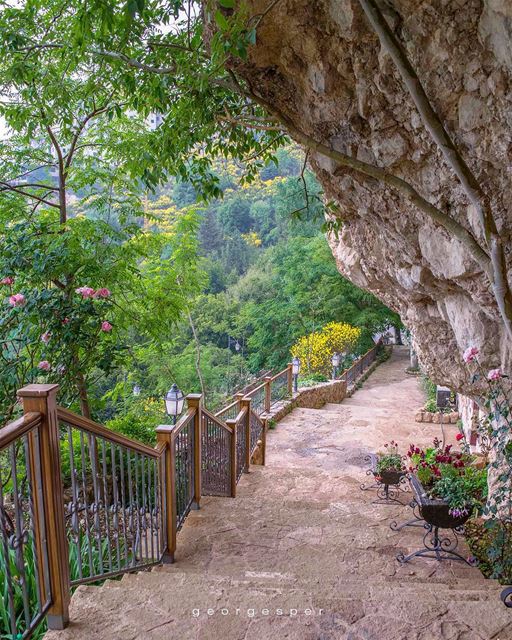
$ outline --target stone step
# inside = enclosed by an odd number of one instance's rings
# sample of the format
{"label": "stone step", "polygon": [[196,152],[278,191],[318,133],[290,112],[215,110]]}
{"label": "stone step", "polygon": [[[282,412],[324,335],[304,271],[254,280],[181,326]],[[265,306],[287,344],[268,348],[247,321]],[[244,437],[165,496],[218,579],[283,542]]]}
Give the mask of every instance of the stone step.
{"label": "stone step", "polygon": [[159,584],[168,583],[176,586],[186,581],[199,583],[204,586],[208,584],[251,587],[256,588],[270,588],[297,589],[307,591],[322,589],[334,590],[338,593],[352,593],[356,590],[386,589],[418,594],[434,592],[438,595],[447,592],[453,593],[455,597],[465,598],[470,594],[488,594],[495,598],[502,588],[494,581],[484,579],[480,581],[473,578],[449,580],[434,576],[420,576],[410,573],[397,576],[375,576],[371,581],[364,577],[350,576],[340,576],[336,578],[307,578],[299,579],[292,573],[285,573],[266,571],[247,571],[235,576],[182,570],[172,565],[164,565],[155,568],[151,571],[125,575],[121,580],[108,580],[100,588],[106,590],[131,587],[151,588]]}
{"label": "stone step", "polygon": [[[469,640],[510,639],[512,627],[509,613],[490,591],[439,589],[439,585],[424,585],[421,589],[407,585],[388,588],[382,585],[346,582],[344,587],[334,591],[331,584],[310,585],[305,588],[255,585],[221,580],[211,581],[184,575],[170,582],[168,577],[155,583],[152,573],[129,577],[123,586],[119,581],[100,588],[89,586],[79,587],[74,596],[71,609],[73,622],[67,631],[49,633],[46,640],[122,640],[177,638],[191,640],[206,637],[234,640],[241,638],[279,640],[286,637],[295,640],[431,640],[462,639]],[[471,629],[481,629],[485,635],[472,634]]]}

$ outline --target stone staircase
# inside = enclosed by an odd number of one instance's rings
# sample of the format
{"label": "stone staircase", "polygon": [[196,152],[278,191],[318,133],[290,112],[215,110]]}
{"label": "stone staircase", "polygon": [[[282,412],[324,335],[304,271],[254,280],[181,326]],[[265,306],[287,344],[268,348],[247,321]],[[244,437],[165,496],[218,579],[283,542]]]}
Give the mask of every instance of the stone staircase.
{"label": "stone staircase", "polygon": [[415,409],[422,401],[417,379],[406,376],[407,352],[397,348],[391,360],[379,367],[360,390],[340,405],[326,405],[322,410],[296,409],[269,433],[266,468],[255,467],[240,481],[237,498],[204,498],[201,510],[191,513],[178,539],[177,562],[95,586],[79,586],[72,599],[72,622],[66,631],[47,633],[48,640],[134,639],[295,640],[512,640],[512,614],[499,601],[500,586],[483,578],[478,570],[462,564],[418,559],[401,567],[395,557],[400,550],[411,551],[421,546],[423,530],[411,527],[395,533],[389,529],[389,521],[409,519],[410,508],[398,505],[372,505],[373,491],[360,492],[359,486],[365,479],[364,456],[394,437],[405,449],[411,441],[426,445],[438,433],[439,425],[414,422]]}

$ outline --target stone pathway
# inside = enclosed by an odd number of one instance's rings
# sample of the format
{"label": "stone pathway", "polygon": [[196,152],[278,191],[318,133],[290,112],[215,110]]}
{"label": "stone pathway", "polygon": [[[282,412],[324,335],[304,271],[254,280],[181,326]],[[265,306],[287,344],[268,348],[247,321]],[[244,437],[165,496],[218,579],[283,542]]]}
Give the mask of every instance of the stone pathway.
{"label": "stone pathway", "polygon": [[[359,486],[365,479],[364,456],[394,437],[405,451],[410,443],[429,444],[441,426],[414,422],[415,409],[424,401],[416,378],[405,375],[407,351],[398,347],[390,360],[376,369],[362,389],[340,405],[326,405],[322,410],[296,409],[269,432],[266,468],[255,467],[240,481],[237,499],[204,498],[201,511],[191,513],[178,539],[177,563],[145,573],[126,575],[119,581],[107,581],[102,587],[81,586],[72,599],[72,623],[66,631],[47,633],[47,640],[154,640],[159,639],[206,640],[512,640],[512,613],[500,604],[498,584],[483,579],[478,570],[461,564],[418,559],[403,567],[394,559],[399,550],[410,551],[421,546],[422,530],[409,528],[395,534],[389,527],[390,520],[408,520],[411,511],[406,507],[371,504],[373,491],[361,492]],[[456,432],[455,426],[446,425],[449,440]]]}

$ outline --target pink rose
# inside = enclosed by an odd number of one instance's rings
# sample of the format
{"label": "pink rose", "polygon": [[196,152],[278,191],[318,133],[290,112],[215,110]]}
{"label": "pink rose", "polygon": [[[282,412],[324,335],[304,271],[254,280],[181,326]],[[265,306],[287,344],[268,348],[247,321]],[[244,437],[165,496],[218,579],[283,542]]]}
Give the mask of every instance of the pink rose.
{"label": "pink rose", "polygon": [[112,326],[108,321],[103,321],[101,324],[101,330],[105,332],[107,332],[111,331],[113,327]]}
{"label": "pink rose", "polygon": [[51,369],[51,365],[50,364],[47,360],[42,360],[44,361],[40,361],[38,365],[38,368],[45,371],[49,371]]}
{"label": "pink rose", "polygon": [[19,293],[17,294],[11,295],[9,298],[9,304],[14,307],[19,307],[24,305],[26,301],[25,297],[23,294]]}
{"label": "pink rose", "polygon": [[14,285],[14,277],[12,277],[8,276],[10,277],[5,277],[0,280],[0,284],[2,285],[6,285],[11,286],[13,283]]}
{"label": "pink rose", "polygon": [[94,289],[90,287],[85,286],[76,289],[75,292],[82,296],[83,299],[91,298],[95,295],[95,291]]}
{"label": "pink rose", "polygon": [[491,381],[499,380],[502,376],[503,375],[500,368],[490,370],[487,375],[487,379]]}
{"label": "pink rose", "polygon": [[97,298],[106,298],[110,297],[111,293],[109,289],[107,288],[100,288],[95,292],[94,297]]}
{"label": "pink rose", "polygon": [[70,319],[66,317],[65,317],[61,323],[65,325],[70,323]]}
{"label": "pink rose", "polygon": [[466,349],[463,355],[463,358],[466,363],[469,363],[475,360],[477,355],[479,354],[479,349],[473,346]]}
{"label": "pink rose", "polygon": [[52,334],[48,331],[41,335],[41,341],[46,344],[49,342],[51,335]]}

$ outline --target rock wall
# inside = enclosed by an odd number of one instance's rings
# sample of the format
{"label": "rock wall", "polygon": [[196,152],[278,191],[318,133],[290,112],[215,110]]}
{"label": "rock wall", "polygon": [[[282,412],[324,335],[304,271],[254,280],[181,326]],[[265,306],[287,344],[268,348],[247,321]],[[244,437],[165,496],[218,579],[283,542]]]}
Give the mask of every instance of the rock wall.
{"label": "rock wall", "polygon": [[294,409],[299,407],[304,408],[319,409],[327,403],[341,403],[347,394],[346,382],[341,380],[336,380],[309,387],[300,388],[291,400],[287,400],[275,406],[271,411],[269,417],[269,421],[277,422]]}
{"label": "rock wall", "polygon": [[[383,50],[356,0],[279,0],[262,20],[248,62],[237,70],[276,115],[284,117],[309,136],[340,151],[385,168],[408,181],[434,205],[449,211],[484,243],[478,221],[459,184],[426,131],[390,57]],[[328,197],[338,203],[343,226],[339,237],[330,236],[330,244],[340,272],[399,312],[406,326],[412,330],[417,355],[433,379],[461,392],[473,393],[460,353],[470,344],[480,347],[485,367],[510,366],[511,354],[488,281],[462,244],[396,193],[378,182],[355,174],[325,156],[312,152],[309,159]],[[492,209],[507,244],[507,261],[510,257],[512,184],[510,179],[512,107],[512,2],[505,0],[381,0],[381,8],[405,48],[439,116],[491,198]],[[250,0],[251,12],[260,14],[270,5],[269,0]]]}

